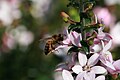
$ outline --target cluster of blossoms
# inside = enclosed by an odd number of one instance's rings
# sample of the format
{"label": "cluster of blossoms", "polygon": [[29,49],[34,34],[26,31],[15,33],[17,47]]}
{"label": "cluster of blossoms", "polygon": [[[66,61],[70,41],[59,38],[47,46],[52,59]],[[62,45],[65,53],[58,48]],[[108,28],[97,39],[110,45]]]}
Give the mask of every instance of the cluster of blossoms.
{"label": "cluster of blossoms", "polygon": [[[18,25],[16,28],[12,29],[11,28],[6,30],[4,34],[3,35],[2,40],[2,44],[1,51],[4,52],[10,52],[8,51],[15,49],[18,45],[22,51],[23,49],[23,51],[27,49],[29,45],[33,42],[34,38],[34,36],[32,32],[28,30],[27,29],[26,27],[22,25]],[[24,48],[25,49],[22,48],[23,46]]]}
{"label": "cluster of blossoms", "polygon": [[[112,76],[117,76],[120,72],[120,60],[115,61],[113,60],[111,52],[109,50],[112,45],[112,40],[111,36],[107,33],[102,32],[102,28],[100,27],[98,30],[98,34],[96,31],[96,37],[94,39],[93,45],[90,46],[90,51],[85,53],[84,51],[75,51],[75,49],[72,50],[74,51],[70,53],[72,54],[71,62],[63,64],[58,65],[61,66],[57,68],[56,71],[62,71],[62,75],[64,80],[74,80],[75,77],[75,80],[105,80],[105,74],[106,76],[109,72]],[[82,48],[82,44],[79,42],[82,41],[81,33],[77,33],[76,31],[71,31],[70,34],[66,34],[68,35],[67,39],[66,39],[62,42],[66,45],[62,45],[57,48],[57,49],[65,47],[70,47],[74,46],[78,48]],[[100,74],[99,75],[99,76],[96,75]]]}
{"label": "cluster of blossoms", "polygon": [[[104,26],[105,25],[101,22],[98,22],[96,15],[94,13],[93,15],[86,18],[85,15],[87,14],[88,16],[89,12],[92,12],[90,5],[88,6],[90,7],[84,8],[84,10],[80,16],[82,16],[80,20],[80,22],[73,21],[66,13],[62,12],[62,15],[63,17],[69,19],[66,21],[70,23],[70,25],[66,31],[65,29],[65,34],[64,32],[66,38],[62,41],[62,45],[58,46],[55,50],[58,50],[62,48],[69,48],[68,53],[69,56],[72,56],[70,61],[68,62],[63,63],[58,65],[56,71],[62,71],[62,75],[64,80],[105,80],[105,78],[109,73],[112,77],[117,78],[119,73],[120,73],[120,60],[118,60],[114,61],[111,52],[108,50],[111,48],[112,44],[112,38],[109,33],[107,33],[103,32]],[[88,19],[95,19],[89,23],[91,24],[86,23],[87,18]],[[88,3],[84,4],[87,5],[88,5]],[[91,4],[90,2],[89,4]]]}
{"label": "cluster of blossoms", "polygon": [[10,26],[13,22],[13,21],[21,18],[21,12],[19,8],[21,1],[22,0],[0,0],[0,15],[1,13],[0,17],[1,25],[4,26]]}

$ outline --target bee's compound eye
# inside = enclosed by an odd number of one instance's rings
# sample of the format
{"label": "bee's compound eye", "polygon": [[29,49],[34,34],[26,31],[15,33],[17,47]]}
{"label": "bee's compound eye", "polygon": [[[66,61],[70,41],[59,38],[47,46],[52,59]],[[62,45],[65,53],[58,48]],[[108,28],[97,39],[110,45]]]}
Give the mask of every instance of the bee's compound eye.
{"label": "bee's compound eye", "polygon": [[63,35],[60,34],[57,36],[61,37]]}

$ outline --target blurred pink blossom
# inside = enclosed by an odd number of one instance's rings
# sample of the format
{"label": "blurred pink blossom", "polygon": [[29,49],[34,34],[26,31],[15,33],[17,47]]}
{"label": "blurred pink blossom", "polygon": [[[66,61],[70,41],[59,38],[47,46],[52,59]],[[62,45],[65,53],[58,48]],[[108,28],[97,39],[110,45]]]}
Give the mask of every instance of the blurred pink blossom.
{"label": "blurred pink blossom", "polygon": [[104,0],[107,5],[111,5],[120,4],[120,0]]}
{"label": "blurred pink blossom", "polygon": [[3,45],[7,47],[7,48],[11,50],[17,47],[15,46],[18,45],[21,47],[27,47],[33,42],[34,38],[34,36],[32,32],[27,30],[24,26],[18,26],[18,27],[8,30],[7,29],[4,36],[3,34]]}
{"label": "blurred pink blossom", "polygon": [[33,16],[33,17],[38,18],[40,18],[44,16],[46,11],[49,10],[49,5],[50,7],[51,0],[31,0],[33,3],[31,12]]}
{"label": "blurred pink blossom", "polygon": [[4,33],[2,40],[3,42],[3,49],[2,47],[3,51],[9,51],[10,49],[14,49],[16,45],[16,42],[12,36],[7,33]]}
{"label": "blurred pink blossom", "polygon": [[29,31],[24,31],[26,32],[22,32],[19,37],[18,40],[19,45],[26,46],[27,46],[33,42],[34,38],[33,33]]}
{"label": "blurred pink blossom", "polygon": [[21,17],[21,13],[19,9],[17,8],[19,8],[19,4],[20,0],[0,0],[0,20],[2,21],[3,25],[8,26],[12,23],[14,19],[19,19]]}
{"label": "blurred pink blossom", "polygon": [[97,7],[95,7],[93,11],[94,11],[94,12],[97,16],[99,21],[101,21],[101,18],[106,26],[110,26],[114,25],[115,21],[115,17],[111,14],[107,8]]}
{"label": "blurred pink blossom", "polygon": [[111,27],[110,32],[110,33],[113,38],[113,43],[114,47],[120,45],[120,35],[119,37],[120,31],[120,22],[118,22],[115,26]]}

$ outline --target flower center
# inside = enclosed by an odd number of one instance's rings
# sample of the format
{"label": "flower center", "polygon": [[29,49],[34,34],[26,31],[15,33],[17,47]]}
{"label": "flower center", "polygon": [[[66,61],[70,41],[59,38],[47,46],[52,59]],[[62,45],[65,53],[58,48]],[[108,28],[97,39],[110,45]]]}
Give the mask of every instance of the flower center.
{"label": "flower center", "polygon": [[104,54],[103,57],[107,60],[109,61],[109,55],[108,54]]}
{"label": "flower center", "polygon": [[87,65],[83,67],[83,70],[89,72],[91,70],[90,66],[87,66]]}

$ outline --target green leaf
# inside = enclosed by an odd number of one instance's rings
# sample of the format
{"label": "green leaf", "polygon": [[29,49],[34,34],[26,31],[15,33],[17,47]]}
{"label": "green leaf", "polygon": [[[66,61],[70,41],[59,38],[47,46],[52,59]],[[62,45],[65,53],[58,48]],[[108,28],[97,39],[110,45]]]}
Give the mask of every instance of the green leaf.
{"label": "green leaf", "polygon": [[81,32],[80,25],[81,24],[72,24],[68,27],[68,31],[70,34],[70,31],[75,31],[79,33]]}
{"label": "green leaf", "polygon": [[91,18],[84,18],[84,26],[87,26],[91,24],[92,22]]}
{"label": "green leaf", "polygon": [[71,8],[69,11],[70,16],[74,21],[79,22],[80,20],[79,14],[77,10],[75,8]]}
{"label": "green leaf", "polygon": [[84,31],[89,32],[95,30],[97,31],[98,29],[99,28],[105,25],[98,23],[97,24],[86,26],[84,29]]}
{"label": "green leaf", "polygon": [[84,31],[89,32],[94,31],[92,30],[97,30],[97,27],[93,26],[88,26],[90,27],[86,27],[85,26]]}
{"label": "green leaf", "polygon": [[77,46],[73,46],[68,50],[68,54],[72,53],[73,52],[79,52],[79,48]]}
{"label": "green leaf", "polygon": [[94,14],[92,10],[90,11],[88,11],[87,14],[89,18],[92,17],[94,17]]}
{"label": "green leaf", "polygon": [[92,3],[94,2],[86,2],[82,5],[84,5],[84,11],[86,12],[92,9],[94,4]]}
{"label": "green leaf", "polygon": [[66,23],[68,20],[68,18],[63,17],[63,19]]}
{"label": "green leaf", "polygon": [[89,46],[86,41],[80,41],[81,44],[83,49],[85,52],[89,52],[90,50],[89,51]]}
{"label": "green leaf", "polygon": [[90,39],[88,42],[89,45],[93,45],[94,41],[94,39]]}
{"label": "green leaf", "polygon": [[73,24],[71,24],[68,28],[68,30],[69,34],[71,30],[75,27],[77,26]]}

